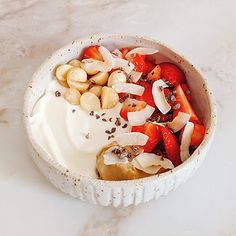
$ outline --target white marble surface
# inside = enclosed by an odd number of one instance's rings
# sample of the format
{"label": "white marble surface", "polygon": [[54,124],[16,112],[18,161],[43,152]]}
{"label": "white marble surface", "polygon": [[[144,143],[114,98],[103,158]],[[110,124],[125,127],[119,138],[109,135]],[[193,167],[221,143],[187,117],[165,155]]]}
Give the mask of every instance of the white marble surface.
{"label": "white marble surface", "polygon": [[[43,0],[0,0],[0,232],[0,236],[30,235],[39,236],[43,235],[72,236],[140,235],[185,236],[231,236],[236,235],[236,167],[235,142],[236,127],[234,123],[236,112],[235,108],[236,94],[236,16],[235,12],[236,4],[234,0],[201,0],[163,1],[147,0],[143,1],[127,0],[81,0],[73,1],[59,0],[55,1]],[[26,151],[25,141],[21,119],[21,113],[24,89],[34,71],[46,57],[56,49],[78,37],[98,33],[126,33],[150,36],[165,42],[183,54],[202,70],[215,94],[218,106],[218,127],[213,145],[204,164],[194,177],[176,191],[161,199],[135,208],[118,209],[97,207],[74,199],[60,192],[49,184],[34,165]]]}

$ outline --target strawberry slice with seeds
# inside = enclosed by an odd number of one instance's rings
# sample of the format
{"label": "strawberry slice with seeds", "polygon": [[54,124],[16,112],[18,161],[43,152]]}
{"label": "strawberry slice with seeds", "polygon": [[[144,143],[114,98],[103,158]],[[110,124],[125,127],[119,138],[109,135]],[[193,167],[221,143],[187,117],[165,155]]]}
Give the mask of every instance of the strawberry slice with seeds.
{"label": "strawberry slice with seeds", "polygon": [[145,68],[146,64],[144,58],[144,56],[137,53],[132,57],[131,62],[135,65],[136,71],[141,72],[145,73],[143,72],[145,72]]}
{"label": "strawberry slice with seeds", "polygon": [[136,100],[137,99],[141,101],[144,101],[151,106],[155,108],[156,107],[152,93],[152,85],[149,83],[145,81],[138,81],[137,84],[143,86],[145,90],[144,91],[142,95],[140,96],[136,96]]}
{"label": "strawberry slice with seeds", "polygon": [[180,84],[185,82],[186,80],[185,75],[181,69],[176,65],[172,63],[166,62],[159,64],[161,68],[161,78],[162,78],[170,83],[170,85],[175,86],[176,86]]}
{"label": "strawberry slice with seeds", "polygon": [[120,115],[123,119],[128,120],[127,114],[129,113],[127,112],[133,112],[142,110],[144,107],[145,109],[145,107],[147,103],[143,101],[139,101],[135,99],[131,99],[129,98],[127,99],[126,99],[120,111]]}
{"label": "strawberry slice with seeds", "polygon": [[159,127],[161,131],[162,137],[164,144],[165,149],[167,156],[168,159],[176,166],[180,165],[182,162],[180,158],[180,147],[176,137],[174,135],[168,128],[159,126]]}
{"label": "strawberry slice with seeds", "polygon": [[[201,143],[204,137],[205,133],[205,127],[202,125],[198,124],[194,124],[194,128],[191,138],[190,146],[195,147],[199,146]],[[180,135],[180,140],[182,139],[182,135],[183,135],[184,128],[182,128]]]}
{"label": "strawberry slice with seeds", "polygon": [[143,146],[142,147],[144,150],[144,152],[151,152],[161,140],[162,138],[159,126],[156,125],[152,123],[148,122],[147,121],[144,125],[140,126],[133,126],[131,130],[133,132],[139,132],[144,134],[148,136],[149,138],[146,144]]}
{"label": "strawberry slice with seeds", "polygon": [[97,45],[92,46],[88,47],[84,50],[82,58],[84,59],[88,59],[91,58],[97,60],[103,61],[103,58],[101,54],[98,49],[99,49],[99,46]]}
{"label": "strawberry slice with seeds", "polygon": [[177,116],[179,111],[189,114],[190,114],[190,121],[194,123],[200,123],[200,121],[192,107],[190,103],[185,95],[185,94],[181,86],[182,85],[178,85],[174,90],[174,92],[176,100],[173,107],[174,111],[173,113],[173,117],[175,117]]}

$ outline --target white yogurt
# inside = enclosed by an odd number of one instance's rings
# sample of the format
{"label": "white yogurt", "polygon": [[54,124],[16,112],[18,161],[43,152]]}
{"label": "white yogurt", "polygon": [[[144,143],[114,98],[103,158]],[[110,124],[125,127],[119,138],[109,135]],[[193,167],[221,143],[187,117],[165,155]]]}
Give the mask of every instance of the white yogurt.
{"label": "white yogurt", "polygon": [[[96,177],[96,155],[104,145],[105,146],[114,140],[114,138],[108,139],[109,134],[104,131],[111,130],[114,126],[116,129],[115,135],[130,131],[131,127],[129,125],[125,128],[121,128],[127,122],[119,116],[121,105],[119,102],[113,109],[108,109],[97,112],[92,116],[87,112],[83,110],[80,106],[72,105],[65,100],[63,96],[67,89],[63,87],[55,80],[54,80],[49,83],[44,96],[39,99],[35,106],[30,119],[33,133],[35,139],[42,148],[62,165],[85,176]],[[119,126],[115,126],[116,117],[120,117],[121,125]],[[62,94],[58,97],[55,95],[56,90]],[[96,119],[96,114],[100,115],[100,119]],[[113,118],[111,123],[108,118]],[[104,112],[106,115],[101,116]],[[106,121],[101,120],[106,118]]]}

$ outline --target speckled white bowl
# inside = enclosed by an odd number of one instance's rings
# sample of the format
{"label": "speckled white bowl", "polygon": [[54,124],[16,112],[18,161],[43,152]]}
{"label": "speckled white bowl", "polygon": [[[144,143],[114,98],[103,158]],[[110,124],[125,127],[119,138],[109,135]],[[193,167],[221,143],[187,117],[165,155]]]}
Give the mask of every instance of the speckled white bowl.
{"label": "speckled white bowl", "polygon": [[[25,127],[28,138],[28,144],[30,153],[34,161],[41,171],[51,182],[54,185],[62,191],[69,194],[74,197],[88,202],[105,206],[120,206],[137,205],[160,197],[175,189],[189,178],[198,168],[203,161],[212,141],[216,124],[216,109],[215,103],[203,77],[190,62],[170,48],[155,40],[144,37],[124,35],[96,35],[89,37],[76,40],[55,52],[47,59],[35,73],[27,88],[25,95],[24,111],[23,112]],[[105,181],[82,176],[78,173],[75,173],[61,165],[52,156],[48,156],[39,146],[33,138],[31,127],[29,121],[33,107],[36,102],[43,94],[47,85],[52,78],[53,70],[57,64],[65,63],[71,59],[78,57],[82,49],[93,44],[103,45],[110,49],[131,46],[141,46],[155,48],[163,55],[159,56],[159,61],[171,61],[177,64],[184,70],[191,90],[195,108],[207,128],[205,137],[202,143],[187,161],[171,171],[158,175],[141,179],[125,181]]]}

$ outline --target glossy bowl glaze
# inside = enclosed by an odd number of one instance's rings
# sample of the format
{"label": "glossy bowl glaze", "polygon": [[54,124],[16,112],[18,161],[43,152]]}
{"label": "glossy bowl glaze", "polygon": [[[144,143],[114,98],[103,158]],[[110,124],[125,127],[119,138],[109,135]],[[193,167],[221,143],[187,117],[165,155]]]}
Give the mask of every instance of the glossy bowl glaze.
{"label": "glossy bowl glaze", "polygon": [[[90,37],[78,39],[58,50],[47,59],[34,74],[26,90],[25,96],[23,113],[26,132],[28,139],[28,145],[30,153],[34,161],[44,175],[51,183],[62,191],[76,198],[104,206],[120,206],[137,205],[160,197],[175,189],[184,182],[196,171],[203,161],[210,146],[213,138],[216,125],[216,106],[205,80],[196,68],[182,56],[159,41],[140,36],[120,35],[96,35]],[[64,63],[79,56],[84,48],[96,44],[102,45],[110,49],[125,47],[130,46],[135,47],[139,46],[155,48],[160,52],[157,57],[158,62],[169,61],[176,63],[185,72],[192,96],[195,109],[206,127],[206,133],[203,141],[187,161],[172,170],[162,174],[141,179],[124,181],[105,181],[86,177],[74,172],[59,164],[53,156],[48,156],[40,147],[34,139],[29,121],[33,107],[37,101],[43,94],[50,80],[52,80],[53,71],[56,65]]]}

